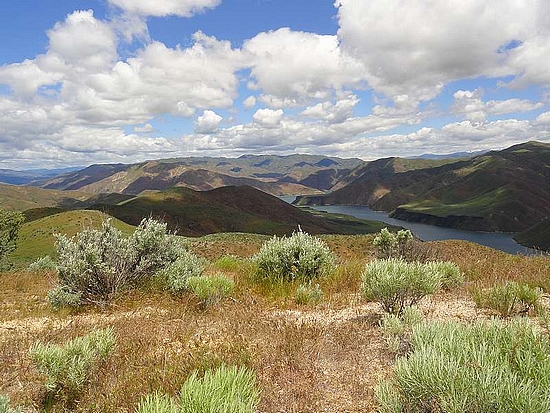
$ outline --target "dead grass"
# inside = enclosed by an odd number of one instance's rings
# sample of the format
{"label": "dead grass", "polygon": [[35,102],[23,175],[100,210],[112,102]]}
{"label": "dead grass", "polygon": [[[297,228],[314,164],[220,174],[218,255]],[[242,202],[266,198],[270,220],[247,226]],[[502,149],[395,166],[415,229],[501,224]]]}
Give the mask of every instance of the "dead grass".
{"label": "dead grass", "polygon": [[[277,289],[251,281],[252,269],[246,260],[212,264],[208,272],[222,271],[237,282],[233,298],[205,310],[190,296],[175,298],[166,293],[151,291],[134,291],[105,309],[89,308],[78,313],[53,313],[47,306],[45,296],[52,283],[52,274],[6,273],[0,276],[0,393],[9,394],[14,404],[40,407],[44,397],[43,380],[34,369],[27,355],[30,345],[36,341],[61,343],[97,328],[112,326],[117,334],[117,349],[100,373],[95,375],[74,410],[80,412],[133,412],[141,396],[156,390],[175,395],[192,370],[202,371],[224,363],[250,366],[257,374],[262,393],[259,411],[264,413],[285,412],[375,412],[373,389],[379,379],[390,375],[394,359],[377,325],[382,312],[377,304],[363,302],[357,293],[363,267],[373,256],[368,237],[329,236],[324,238],[341,259],[340,267],[332,276],[320,281],[326,299],[317,306],[299,306],[294,301],[295,284],[282,285]],[[450,241],[432,243],[438,257],[455,261],[465,272],[470,282],[490,283],[504,279],[527,280],[550,283],[550,258],[514,257],[468,243]],[[470,320],[491,315],[476,308],[465,288],[442,293],[422,302],[421,309],[428,319],[447,319]],[[255,239],[245,242],[236,239],[235,243],[225,240],[223,251],[218,241],[194,243],[191,248],[214,261],[225,255],[248,257],[258,250],[261,243]]]}

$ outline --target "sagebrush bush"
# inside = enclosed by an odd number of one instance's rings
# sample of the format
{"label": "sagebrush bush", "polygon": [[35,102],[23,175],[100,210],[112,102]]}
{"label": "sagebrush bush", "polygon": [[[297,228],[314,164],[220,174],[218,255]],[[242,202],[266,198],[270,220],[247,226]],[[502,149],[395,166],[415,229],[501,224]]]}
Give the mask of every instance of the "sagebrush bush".
{"label": "sagebrush bush", "polygon": [[324,294],[319,284],[312,285],[311,280],[306,284],[300,284],[296,290],[295,299],[298,304],[318,304],[324,298]]}
{"label": "sagebrush bush", "polygon": [[95,330],[87,335],[73,339],[63,345],[36,343],[31,347],[29,354],[38,371],[46,377],[45,387],[50,394],[67,402],[72,401],[83,389],[92,375],[105,361],[114,349],[116,342],[116,338],[112,327],[101,330]]}
{"label": "sagebrush bush", "polygon": [[409,263],[401,259],[384,259],[382,260],[374,260],[366,265],[362,277],[362,294],[368,300],[380,302],[384,310],[393,314],[401,314],[405,307],[415,305],[424,297],[435,292],[441,286],[442,274],[420,263]]}
{"label": "sagebrush bush", "polygon": [[169,397],[156,393],[143,399],[138,406],[136,413],[254,413],[259,402],[259,391],[256,385],[256,379],[254,374],[246,368],[228,367],[222,366],[217,369],[207,371],[202,378],[198,377],[197,373],[193,373],[182,386],[179,398],[176,402]]}
{"label": "sagebrush bush", "polygon": [[0,413],[22,413],[22,409],[18,407],[19,408],[14,408],[10,406],[10,399],[8,396],[4,395],[0,395]]}
{"label": "sagebrush bush", "polygon": [[435,261],[431,262],[427,262],[424,264],[428,270],[432,271],[439,274],[441,281],[441,287],[447,290],[460,286],[464,281],[464,276],[459,267],[455,263],[448,261]]}
{"label": "sagebrush bush", "polygon": [[300,231],[294,233],[291,237],[273,238],[265,243],[257,254],[251,258],[257,266],[257,275],[261,280],[276,281],[284,281],[298,279],[306,281],[330,274],[335,269],[335,258],[330,249],[323,241],[306,233]]}
{"label": "sagebrush bush", "polygon": [[188,289],[201,300],[201,302],[207,305],[215,304],[230,294],[234,289],[234,281],[221,274],[217,274],[212,276],[202,276],[190,277],[188,280]]}
{"label": "sagebrush bush", "polygon": [[183,251],[173,235],[167,233],[166,225],[149,218],[142,221],[138,227],[130,237],[124,237],[120,231],[113,227],[109,220],[105,221],[100,230],[92,229],[85,229],[70,239],[63,235],[57,235],[57,241],[59,285],[74,294],[80,294],[82,303],[92,303],[109,300],[118,292],[135,286],[151,278],[155,273],[175,261]]}
{"label": "sagebrush bush", "polygon": [[393,258],[397,258],[413,262],[424,262],[430,260],[433,254],[429,246],[420,240],[414,237],[410,230],[400,230],[395,233],[390,232],[387,228],[383,228],[376,236],[373,241],[377,258],[382,259]]}
{"label": "sagebrush bush", "polygon": [[392,377],[376,386],[375,393],[380,413],[451,413],[466,412],[470,413],[507,412],[541,413],[550,411],[550,348],[547,337],[541,334],[526,319],[517,319],[508,324],[495,319],[488,322],[477,322],[470,325],[453,322],[422,323],[413,329],[411,340],[412,353],[407,357],[402,357],[397,360]]}
{"label": "sagebrush bush", "polygon": [[48,255],[45,256],[40,258],[35,261],[29,265],[28,270],[31,271],[35,272],[44,271],[54,271],[58,268],[54,260]]}
{"label": "sagebrush bush", "polygon": [[180,294],[187,290],[188,286],[188,280],[193,277],[198,277],[203,274],[205,267],[205,260],[188,251],[183,250],[179,252],[179,257],[156,274],[157,277],[165,288],[174,294]]}
{"label": "sagebrush bush", "polygon": [[523,314],[528,314],[538,307],[542,293],[541,288],[531,287],[527,284],[522,284],[515,282],[508,282],[506,283],[497,285],[485,290],[480,289],[474,290],[472,296],[478,307],[489,308],[498,311],[500,315],[506,317]]}

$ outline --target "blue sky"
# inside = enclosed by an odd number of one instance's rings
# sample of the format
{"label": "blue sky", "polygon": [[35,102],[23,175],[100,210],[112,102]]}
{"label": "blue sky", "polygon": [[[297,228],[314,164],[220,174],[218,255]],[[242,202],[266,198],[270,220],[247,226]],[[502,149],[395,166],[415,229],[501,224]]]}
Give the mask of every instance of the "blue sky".
{"label": "blue sky", "polygon": [[195,155],[238,156],[245,153],[314,153],[367,159],[501,148],[528,140],[550,141],[550,6],[542,0],[521,4],[513,0],[497,2],[470,0],[445,2],[384,0],[340,0],[336,1],[306,0],[78,0],[23,1],[5,0],[0,5],[0,41],[9,47],[0,47],[0,168],[57,167],[105,162],[131,162],[156,158]]}

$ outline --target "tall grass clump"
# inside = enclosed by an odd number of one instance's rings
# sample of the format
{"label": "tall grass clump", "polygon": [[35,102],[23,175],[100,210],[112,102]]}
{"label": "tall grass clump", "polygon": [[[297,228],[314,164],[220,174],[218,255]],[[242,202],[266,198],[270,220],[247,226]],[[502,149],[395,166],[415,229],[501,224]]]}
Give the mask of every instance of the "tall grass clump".
{"label": "tall grass clump", "polygon": [[542,295],[542,289],[535,287],[531,287],[527,284],[514,282],[506,282],[508,283],[499,284],[485,290],[479,289],[473,291],[472,295],[475,302],[478,307],[493,309],[498,312],[501,316],[506,317],[517,315],[525,315],[531,313],[536,310],[540,303],[540,299]]}
{"label": "tall grass clump", "polygon": [[413,327],[421,323],[423,319],[423,314],[416,308],[412,307],[408,307],[403,310],[402,316],[388,313],[384,314],[379,323],[384,336],[389,347],[392,352],[397,354],[404,353],[408,346],[408,339],[412,331]]}
{"label": "tall grass clump", "polygon": [[205,260],[186,250],[181,250],[176,260],[168,265],[157,273],[156,276],[160,281],[164,288],[177,295],[182,293],[188,289],[188,282],[191,277],[200,277],[203,273],[206,265]]}
{"label": "tall grass clump", "polygon": [[312,285],[311,280],[306,284],[301,284],[297,287],[296,292],[295,298],[297,303],[306,305],[311,304],[318,304],[324,298],[324,294],[319,284],[318,283]]}
{"label": "tall grass clump", "polygon": [[208,276],[192,277],[188,279],[187,287],[205,306],[216,304],[222,299],[228,296],[234,289],[235,284],[232,280],[222,274],[214,274],[216,275]]}
{"label": "tall grass clump", "polygon": [[550,411],[550,348],[547,337],[543,335],[525,319],[516,319],[509,323],[496,320],[475,323],[470,325],[453,322],[422,323],[413,329],[411,340],[412,353],[407,357],[402,357],[397,360],[392,377],[376,386],[375,393],[380,413],[463,413],[510,412],[541,413]]}
{"label": "tall grass clump", "polygon": [[10,399],[8,396],[4,395],[0,395],[0,413],[22,413],[22,409],[18,407],[19,408],[14,408],[10,406]]}
{"label": "tall grass clump", "polygon": [[362,277],[362,285],[361,290],[364,297],[371,301],[378,301],[386,312],[400,315],[405,308],[416,304],[427,295],[432,294],[441,287],[443,274],[421,263],[409,263],[401,259],[385,259],[381,260],[374,260],[366,265]]}
{"label": "tall grass clump", "polygon": [[259,402],[260,394],[256,384],[255,374],[243,367],[232,367],[222,366],[217,369],[207,371],[202,378],[198,377],[197,373],[193,373],[182,386],[179,398],[177,401],[157,393],[143,399],[138,406],[137,413],[214,413],[254,413]]}
{"label": "tall grass clump", "polygon": [[69,403],[73,401],[84,388],[92,376],[101,366],[114,349],[116,342],[116,338],[112,327],[101,330],[94,330],[90,334],[70,340],[64,345],[36,343],[32,346],[29,352],[30,357],[40,373],[46,376],[45,388],[54,399],[61,399]]}
{"label": "tall grass clump", "polygon": [[143,220],[138,227],[130,237],[124,237],[120,231],[113,227],[109,220],[103,222],[101,230],[85,229],[72,238],[68,238],[64,235],[58,235],[56,244],[58,256],[59,287],[63,288],[65,292],[80,295],[81,304],[101,302],[107,301],[121,291],[134,287],[150,279],[157,272],[177,260],[183,250],[172,235],[167,232],[166,224],[150,218]]}
{"label": "tall grass clump", "polygon": [[262,280],[271,281],[287,281],[297,279],[307,281],[330,274],[335,269],[335,258],[330,249],[323,241],[300,230],[294,233],[291,237],[273,238],[265,243],[257,254],[252,257],[252,261],[257,265],[257,277]]}

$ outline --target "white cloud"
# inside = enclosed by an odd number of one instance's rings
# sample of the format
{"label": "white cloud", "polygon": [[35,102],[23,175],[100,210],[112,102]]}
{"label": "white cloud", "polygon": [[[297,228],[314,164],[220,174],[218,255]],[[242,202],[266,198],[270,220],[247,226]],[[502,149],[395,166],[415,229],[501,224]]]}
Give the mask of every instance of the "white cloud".
{"label": "white cloud", "polygon": [[545,105],[541,102],[535,102],[528,100],[523,100],[515,98],[504,100],[492,100],[484,102],[482,99],[483,92],[480,88],[473,91],[468,91],[460,90],[455,92],[453,96],[455,100],[452,109],[454,114],[462,115],[467,119],[474,122],[484,122],[489,115],[501,115],[515,113],[526,112],[540,108]]}
{"label": "white cloud", "polygon": [[549,112],[545,112],[539,115],[535,120],[535,124],[543,126],[547,126],[550,127],[550,110]]}
{"label": "white cloud", "polygon": [[284,113],[282,109],[274,110],[265,108],[263,109],[258,109],[253,116],[253,119],[255,123],[263,127],[270,128],[274,128],[278,126],[281,122]]}
{"label": "white cloud", "polygon": [[359,102],[356,96],[352,95],[344,99],[339,100],[334,104],[331,102],[323,102],[313,106],[308,107],[302,112],[302,116],[314,119],[321,119],[331,123],[340,123],[352,117],[354,108]]}
{"label": "white cloud", "polygon": [[257,101],[255,96],[248,96],[243,102],[243,106],[246,110],[250,110],[251,109],[255,106]]}
{"label": "white cloud", "polygon": [[151,16],[162,17],[172,15],[183,17],[190,17],[194,15],[216,7],[221,3],[221,0],[134,0],[107,0],[112,4],[120,8],[129,13],[145,16]]}
{"label": "white cloud", "polygon": [[271,107],[282,107],[287,102],[307,103],[311,99],[328,99],[334,89],[338,90],[345,86],[360,86],[363,78],[363,66],[354,59],[342,53],[337,36],[323,35],[294,31],[287,28],[282,28],[275,31],[260,33],[253,38],[245,42],[243,49],[249,56],[252,68],[251,73],[252,77],[255,81],[250,87],[260,89],[267,95],[280,100]]}
{"label": "white cloud", "polygon": [[151,133],[155,132],[155,128],[149,123],[146,124],[142,126],[136,126],[133,128],[134,132],[139,133]]}
{"label": "white cloud", "polygon": [[202,134],[208,134],[213,133],[217,131],[221,122],[224,119],[213,111],[209,110],[205,110],[202,115],[198,117],[196,122],[195,129],[196,132]]}
{"label": "white cloud", "polygon": [[[547,84],[550,79],[548,52],[550,47],[548,17],[550,13],[548,2],[541,0],[522,2],[515,0],[490,1],[466,0],[436,1],[337,0],[340,28],[338,32],[343,51],[352,55],[365,65],[367,82],[376,90],[392,98],[398,96],[407,97],[411,102],[426,101],[436,97],[447,83],[453,80],[480,76],[495,77],[515,75],[522,79]],[[523,44],[510,51],[505,47],[515,40]]]}

